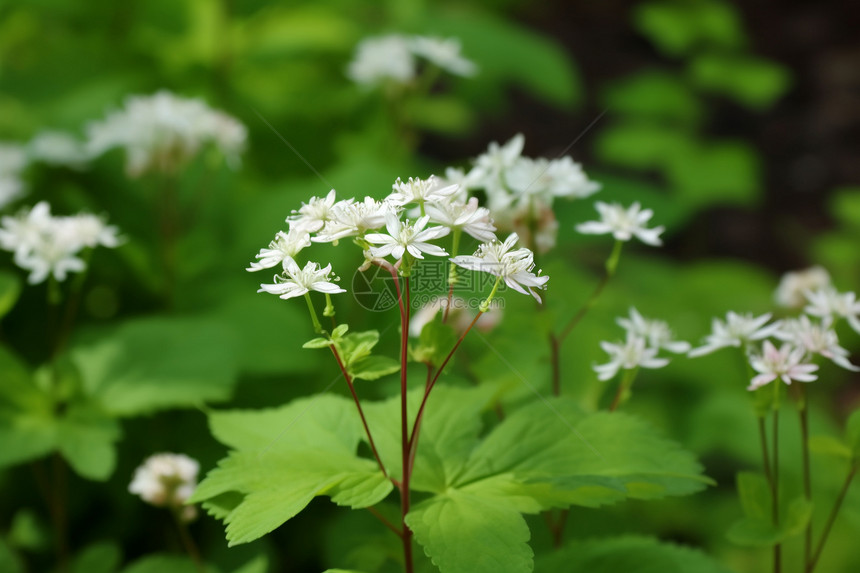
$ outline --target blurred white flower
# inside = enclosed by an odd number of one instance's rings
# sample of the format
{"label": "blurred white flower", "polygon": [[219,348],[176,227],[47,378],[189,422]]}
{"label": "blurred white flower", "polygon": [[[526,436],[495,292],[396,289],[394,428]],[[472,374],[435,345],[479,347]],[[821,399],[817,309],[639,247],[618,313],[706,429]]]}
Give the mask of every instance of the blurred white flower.
{"label": "blurred white flower", "polygon": [[65,132],[59,131],[41,131],[28,144],[27,153],[32,161],[39,162],[54,166],[63,166],[75,169],[81,169],[90,159],[84,142]]}
{"label": "blurred white flower", "polygon": [[0,142],[0,210],[24,194],[24,184],[20,177],[22,172],[27,165],[27,156],[24,148],[17,144]]}
{"label": "blurred white flower", "polygon": [[460,229],[479,241],[488,242],[495,240],[495,227],[491,219],[489,210],[478,206],[477,198],[473,197],[468,203],[454,202],[441,202],[427,205],[426,212],[432,222],[454,229]]}
{"label": "blurred white flower", "polygon": [[[448,306],[448,297],[436,296],[410,316],[409,335],[413,337],[419,337],[424,326],[435,318],[439,311],[444,311]],[[460,297],[452,296],[450,304],[448,323],[456,332],[461,333],[466,331],[474,319],[474,312],[466,300]],[[475,328],[485,332],[492,330],[501,320],[503,311],[495,301],[491,305],[495,312],[490,313],[483,313],[475,324]]]}
{"label": "blurred white flower", "polygon": [[856,296],[854,292],[839,293],[835,288],[829,286],[813,291],[806,291],[806,296],[809,303],[804,309],[807,314],[819,317],[844,318],[848,320],[849,324],[856,332],[860,333],[860,301],[856,300]]}
{"label": "blurred white flower", "polygon": [[522,153],[524,146],[524,134],[516,134],[506,143],[503,146],[496,142],[491,142],[486,152],[478,156],[475,161],[475,168],[478,170],[473,177],[478,177],[479,173],[482,177],[486,178],[484,184],[492,186],[488,179],[495,178],[499,178],[504,171],[513,166]]}
{"label": "blurred white flower", "polygon": [[831,328],[832,320],[829,316],[822,318],[820,323],[813,323],[805,314],[796,319],[783,320],[780,329],[774,333],[775,337],[809,353],[824,356],[843,368],[854,371],[860,371],[860,369],[848,360],[849,352],[840,346],[836,332]]}
{"label": "blurred white flower", "polygon": [[511,251],[518,239],[517,233],[511,233],[504,242],[497,241],[481,244],[474,255],[463,255],[452,258],[451,262],[465,269],[482,272],[486,272],[503,279],[507,286],[523,294],[531,294],[539,303],[541,300],[535,289],[545,289],[549,276],[533,273],[534,265],[533,254],[527,247]]}
{"label": "blurred white flower", "polygon": [[260,250],[256,257],[259,261],[250,263],[250,266],[246,270],[250,272],[254,272],[280,265],[288,258],[292,259],[304,248],[310,246],[310,238],[308,232],[298,228],[290,228],[289,232],[279,231],[268,247]]}
{"label": "blurred white flower", "polygon": [[325,223],[331,218],[336,199],[336,193],[334,189],[331,189],[325,198],[313,197],[285,220],[289,224],[291,229],[295,228],[310,233],[314,233],[322,229]]}
{"label": "blurred white flower", "polygon": [[653,211],[649,209],[642,210],[640,204],[636,202],[626,209],[618,203],[609,204],[597,201],[595,206],[601,217],[601,221],[591,221],[577,225],[575,230],[584,234],[612,234],[617,241],[629,241],[634,236],[644,243],[655,246],[659,246],[663,243],[658,236],[665,230],[662,226],[651,229],[646,229],[645,225],[653,215]]}
{"label": "blurred white flower", "polygon": [[439,246],[427,242],[444,236],[449,233],[449,229],[442,226],[437,226],[424,229],[430,220],[429,216],[420,217],[413,225],[408,220],[404,223],[400,221],[399,216],[390,210],[386,215],[386,229],[389,234],[374,233],[366,235],[365,239],[370,243],[381,246],[370,248],[371,255],[375,257],[384,257],[391,255],[396,259],[402,259],[405,253],[409,252],[414,258],[423,259],[422,253],[438,256],[446,256],[447,252]]}
{"label": "blurred white flower", "polygon": [[689,357],[696,357],[708,354],[724,347],[740,347],[752,341],[760,340],[775,335],[782,324],[778,321],[767,325],[771,317],[770,312],[755,318],[751,313],[742,315],[729,311],[724,322],[714,318],[712,324],[712,333],[706,337],[706,345],[693,349],[689,353]]}
{"label": "blurred white flower", "polygon": [[444,38],[420,36],[409,37],[409,46],[413,54],[423,58],[440,68],[453,74],[463,76],[473,76],[477,70],[475,63],[461,56],[461,45],[459,40],[455,38]]}
{"label": "blurred white flower", "polygon": [[654,369],[664,367],[669,363],[669,359],[657,358],[658,349],[647,345],[644,337],[628,334],[624,343],[610,343],[604,341],[600,343],[601,348],[609,355],[610,361],[604,364],[593,366],[593,370],[598,374],[598,379],[602,381],[610,380],[621,370],[631,370],[639,368],[645,368]]}
{"label": "blurred white flower", "polygon": [[149,96],[129,96],[121,110],[109,112],[103,120],[90,123],[87,127],[87,152],[92,157],[98,156],[113,148],[123,148],[126,154],[126,172],[134,178],[147,172],[174,173],[186,165],[206,144],[213,144],[227,159],[231,165],[235,165],[246,142],[247,130],[240,122],[222,112],[211,109],[203,100],[183,98],[163,90]]}
{"label": "blurred white flower", "polygon": [[193,493],[197,486],[197,477],[199,470],[199,465],[197,461],[183,454],[161,453],[149,457],[135,471],[129,487],[129,492],[140,496],[145,502],[158,507],[166,507],[179,512],[181,517],[187,521],[191,520],[196,514],[192,506],[184,507],[185,502]]}
{"label": "blurred white flower", "polygon": [[432,175],[426,180],[410,177],[406,183],[398,177],[393,186],[393,191],[385,200],[393,205],[400,206],[415,202],[420,205],[447,201],[460,190],[456,184],[443,186],[438,178]]}
{"label": "blurred white flower", "polygon": [[372,85],[390,81],[398,83],[406,83],[414,78],[416,71],[415,61],[410,47],[409,40],[403,36],[394,34],[392,35],[365,38],[357,45],[353,59],[348,66],[347,74],[350,79],[359,84],[366,85]]}
{"label": "blurred white flower", "polygon": [[805,293],[809,291],[815,291],[831,286],[831,280],[829,274],[823,267],[814,266],[803,270],[785,273],[782,277],[774,295],[775,300],[778,305],[785,307],[798,309],[803,307],[807,301]]}
{"label": "blurred white flower", "polygon": [[776,349],[772,343],[766,340],[763,346],[762,355],[754,354],[750,356],[750,364],[759,374],[753,378],[747,389],[754,390],[769,383],[778,378],[782,380],[785,384],[790,385],[793,380],[803,382],[810,382],[817,379],[817,375],[811,374],[818,369],[818,365],[802,363],[805,353],[803,349],[793,347],[789,344],[784,344],[780,349]]}
{"label": "blurred white flower", "polygon": [[5,216],[0,219],[0,248],[14,253],[14,261],[20,267],[31,272],[27,280],[31,284],[39,284],[52,275],[57,281],[64,281],[69,272],[82,272],[86,267],[84,261],[77,256],[81,250],[98,246],[115,247],[121,243],[116,227],[108,225],[98,216],[83,213],[72,216],[51,216],[49,203],[42,201],[29,210],[24,210],[15,216]]}
{"label": "blurred white flower", "polygon": [[338,280],[331,277],[331,265],[321,268],[319,263],[308,261],[304,268],[300,268],[292,258],[285,258],[283,262],[284,275],[275,275],[273,284],[261,284],[258,292],[265,292],[277,295],[282,299],[287,299],[304,295],[312,290],[330,294],[342,293],[347,291],[331,281]]}
{"label": "blurred white flower", "polygon": [[630,312],[630,318],[619,318],[615,321],[631,335],[645,339],[649,348],[664,349],[677,354],[684,353],[690,351],[690,344],[685,341],[674,340],[674,335],[666,322],[658,320],[645,319],[635,308],[631,307]]}
{"label": "blurred white flower", "polygon": [[514,163],[507,169],[504,175],[505,180],[510,189],[516,193],[524,195],[547,195],[547,200],[551,202],[552,197],[584,198],[590,196],[600,190],[601,185],[587,178],[580,164],[576,163],[569,157],[550,160],[543,158],[534,159],[526,157],[518,157]]}

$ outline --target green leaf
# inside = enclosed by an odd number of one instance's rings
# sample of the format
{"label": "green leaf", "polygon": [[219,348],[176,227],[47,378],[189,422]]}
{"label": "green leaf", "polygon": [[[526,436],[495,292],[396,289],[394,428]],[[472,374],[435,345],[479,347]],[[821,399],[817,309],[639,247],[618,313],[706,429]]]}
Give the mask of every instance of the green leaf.
{"label": "green leaf", "polygon": [[787,68],[772,61],[748,56],[733,56],[721,54],[702,54],[692,60],[688,72],[692,82],[701,89],[725,95],[753,109],[763,109],[773,104],[791,85],[791,75]]}
{"label": "green leaf", "polygon": [[118,546],[112,542],[101,542],[90,545],[77,554],[74,559],[71,568],[71,573],[113,573],[118,570],[122,558],[122,554]]}
{"label": "green leaf", "polygon": [[57,447],[62,455],[79,475],[92,480],[105,480],[112,474],[116,464],[116,454],[115,443],[120,439],[121,431],[117,421],[109,417],[90,404],[72,404],[63,417],[58,420],[57,431]]}
{"label": "green leaf", "polygon": [[831,436],[818,435],[820,436],[813,436],[809,438],[809,445],[810,451],[814,453],[842,459],[850,460],[857,455],[854,451],[841,440]]}
{"label": "green leaf", "polygon": [[336,503],[353,507],[365,507],[383,500],[393,488],[391,481],[384,477],[374,461],[357,457],[356,450],[363,431],[353,402],[336,396],[324,395],[296,401],[279,409],[256,411],[215,412],[210,415],[210,425],[216,438],[235,449],[201,482],[191,499],[192,503],[204,501],[207,511],[224,519],[230,545],[249,542],[273,530],[302,510],[317,495],[328,495]]}
{"label": "green leaf", "polygon": [[685,573],[730,573],[730,571],[700,551],[672,543],[663,542],[652,538],[636,536],[625,536],[613,538],[578,541],[567,545],[560,550],[544,555],[536,560],[536,570],[547,573],[567,573],[573,571],[580,571],[592,573],[666,573],[670,572]]}
{"label": "green leaf", "polygon": [[3,538],[0,538],[0,571],[11,573],[24,573],[26,570],[23,562],[19,556],[11,549]]}
{"label": "green leaf", "polygon": [[658,168],[663,169],[669,165],[673,156],[682,152],[692,144],[691,135],[682,129],[641,121],[629,121],[603,129],[599,135],[596,144],[596,151],[600,158],[609,163],[639,169]]}
{"label": "green leaf", "polygon": [[760,167],[757,154],[749,145],[739,142],[725,142],[708,145],[693,145],[677,148],[675,153],[669,158],[666,175],[683,201],[699,207],[712,204],[731,204],[750,205],[756,201],[761,190]]}
{"label": "green leaf", "polygon": [[574,66],[567,53],[557,44],[543,36],[513,22],[488,15],[465,10],[447,14],[428,14],[422,21],[422,27],[430,34],[456,37],[463,42],[462,52],[465,57],[475,61],[478,67],[477,82],[464,82],[463,91],[479,89],[488,92],[497,92],[508,82],[515,82],[551,104],[567,108],[578,105],[582,97],[582,89]]}
{"label": "green leaf", "polygon": [[10,526],[7,538],[9,544],[15,547],[31,551],[43,549],[49,546],[50,542],[50,535],[45,526],[39,519],[34,511],[27,509],[22,509],[17,512],[14,517]]}
{"label": "green leaf", "polygon": [[14,306],[17,301],[21,291],[21,281],[17,276],[4,271],[0,271],[0,318],[6,315]]}
{"label": "green leaf", "polygon": [[347,369],[350,376],[354,379],[376,380],[377,379],[400,370],[400,363],[392,358],[381,356],[366,356],[350,364]]}
{"label": "green leaf", "polygon": [[766,479],[763,475],[750,472],[740,472],[737,477],[737,487],[742,507],[746,516],[754,518],[765,518],[770,519],[772,505],[771,501],[770,488]]}
{"label": "green leaf", "polygon": [[108,413],[121,416],[136,415],[170,408],[199,406],[205,402],[228,399],[236,378],[236,364],[234,358],[235,342],[229,330],[219,322],[193,318],[169,318],[157,317],[126,322],[91,344],[75,346],[72,354],[80,369],[87,393],[99,400]]}
{"label": "green leaf", "polygon": [[[186,557],[167,555],[151,554],[136,561],[121,571],[124,573],[201,573],[195,564],[190,558]],[[215,573],[215,570],[209,567],[203,569],[208,573]]]}
{"label": "green leaf", "polygon": [[301,348],[308,349],[313,349],[326,348],[330,346],[335,343],[333,341],[326,338],[314,338],[303,344]]}
{"label": "green leaf", "polygon": [[234,571],[233,573],[266,573],[268,569],[268,560],[265,555],[260,555]]}
{"label": "green leaf", "polygon": [[446,494],[436,496],[417,505],[406,517],[406,522],[427,554],[442,573],[467,571],[471,573],[530,572],[533,567],[532,561],[533,553],[527,542],[530,537],[529,528],[518,510],[512,505],[496,499],[488,500],[479,495],[453,490]]}
{"label": "green leaf", "polygon": [[403,112],[410,124],[421,129],[451,135],[468,133],[474,126],[475,118],[471,108],[465,102],[453,97],[435,95],[434,97],[416,98],[405,100],[403,108]]}
{"label": "green leaf", "polygon": [[736,8],[729,3],[719,0],[701,0],[694,2],[686,2],[674,0],[659,0],[638,4],[634,14],[634,22],[638,30],[667,55],[680,56],[700,46],[711,46],[725,48],[738,48],[743,46],[746,40]]}
{"label": "green leaf", "polygon": [[768,546],[773,545],[801,532],[806,526],[812,514],[812,505],[803,498],[798,498],[785,507],[780,508],[781,521],[777,527],[772,521],[772,502],[769,484],[763,475],[750,472],[740,472],[737,477],[738,492],[745,516],[733,524],[727,532],[727,536],[732,542],[746,546]]}
{"label": "green leaf", "polygon": [[670,73],[655,71],[657,72],[641,72],[612,83],[602,96],[603,104],[615,114],[650,120],[676,121],[685,124],[694,124],[699,121],[703,113],[702,104],[693,92],[681,78]]}
{"label": "green leaf", "polygon": [[342,360],[346,366],[365,357],[370,355],[373,349],[379,341],[379,333],[375,330],[351,333],[341,338],[336,342],[336,346]]}

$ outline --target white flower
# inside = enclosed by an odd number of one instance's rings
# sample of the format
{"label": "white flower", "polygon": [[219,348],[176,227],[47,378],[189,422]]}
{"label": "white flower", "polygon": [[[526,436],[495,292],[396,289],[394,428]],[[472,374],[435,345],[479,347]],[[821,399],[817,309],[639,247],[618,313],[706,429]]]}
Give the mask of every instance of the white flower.
{"label": "white flower", "polygon": [[393,206],[385,202],[378,201],[370,197],[366,197],[362,202],[342,201],[335,204],[331,210],[323,228],[312,240],[316,242],[333,242],[346,237],[363,235],[369,230],[379,229],[385,225],[385,215]]}
{"label": "white flower", "polygon": [[19,179],[0,177],[0,210],[23,195],[23,184]]}
{"label": "white flower", "polygon": [[24,194],[24,184],[20,177],[21,173],[27,165],[27,157],[23,148],[17,144],[5,143],[0,143],[0,210]]}
{"label": "white flower", "polygon": [[492,177],[497,176],[504,171],[512,166],[521,155],[524,145],[524,138],[523,134],[517,134],[502,146],[495,142],[491,142],[486,152],[475,159],[475,166],[487,176]]}
{"label": "white flower", "polygon": [[358,84],[369,85],[378,84],[389,80],[399,83],[408,83],[415,75],[415,63],[408,39],[400,35],[383,36],[366,38],[357,45],[354,57],[348,67],[347,76]]}
{"label": "white flower", "polygon": [[290,227],[310,233],[318,232],[332,216],[332,211],[336,198],[335,190],[332,188],[325,198],[313,197],[290,216],[286,220]]}
{"label": "white flower", "polygon": [[760,373],[751,380],[748,390],[754,390],[769,383],[779,377],[785,384],[790,385],[792,381],[809,382],[816,380],[817,376],[811,373],[817,371],[819,366],[812,364],[806,364],[802,363],[805,353],[803,349],[793,347],[789,344],[784,344],[778,351],[770,341],[764,341],[762,355],[751,355],[750,364],[754,370]]}
{"label": "white flower", "polygon": [[310,239],[309,234],[305,230],[298,228],[290,228],[288,233],[281,231],[277,233],[274,240],[270,243],[268,248],[261,249],[255,258],[260,259],[258,262],[251,262],[249,267],[245,270],[252,272],[274,267],[282,264],[287,258],[292,259],[304,248],[310,246]]}
{"label": "white flower", "polygon": [[460,229],[481,242],[490,242],[495,240],[495,227],[491,219],[489,210],[478,206],[478,199],[473,197],[467,203],[453,202],[442,202],[428,205],[426,211],[431,221],[453,229]]}
{"label": "white flower", "polygon": [[476,73],[478,67],[471,61],[466,59],[460,54],[461,48],[460,42],[455,38],[444,39],[435,37],[415,36],[409,38],[409,46],[413,54],[422,57],[442,69],[454,74],[462,76],[470,76]]}
{"label": "white flower", "polygon": [[432,175],[426,180],[411,177],[404,183],[399,177],[393,185],[393,191],[385,200],[393,205],[400,206],[413,202],[418,204],[444,202],[448,200],[460,190],[456,184],[443,186],[438,178]]}
{"label": "white flower", "polygon": [[676,341],[671,330],[665,321],[645,319],[635,308],[631,307],[630,312],[630,318],[618,318],[616,322],[631,335],[645,339],[650,348],[664,349],[677,354],[684,353],[690,350],[690,343],[683,341]]}
{"label": "white flower", "polygon": [[593,366],[594,371],[598,374],[598,379],[602,381],[610,380],[621,370],[631,370],[642,367],[652,369],[664,367],[669,363],[668,359],[656,357],[658,349],[647,345],[644,337],[628,334],[626,341],[621,343],[600,342],[601,348],[609,354],[611,360],[607,363]]}
{"label": "white flower", "polygon": [[273,284],[260,284],[261,288],[256,292],[265,292],[277,295],[282,299],[287,299],[304,295],[312,290],[330,294],[347,292],[332,282],[331,271],[331,264],[321,269],[319,263],[308,261],[304,268],[300,269],[295,261],[291,258],[285,258],[283,262],[284,275],[275,275]]}
{"label": "white flower", "polygon": [[751,314],[742,315],[728,311],[725,323],[715,318],[712,323],[712,333],[706,337],[706,344],[689,352],[689,357],[696,357],[704,355],[725,347],[740,347],[752,341],[759,340],[775,335],[781,325],[779,321],[769,324],[765,324],[772,318],[770,313],[755,317]]}
{"label": "white flower", "polygon": [[505,181],[512,191],[519,194],[528,195],[547,195],[549,201],[554,197],[585,198],[600,190],[601,185],[588,179],[580,164],[576,163],[569,157],[550,160],[543,158],[532,159],[527,157],[518,157],[515,161],[504,173]]}
{"label": "white flower", "polygon": [[193,507],[183,507],[186,501],[193,493],[197,486],[197,477],[199,470],[199,465],[197,461],[183,454],[162,453],[151,456],[140,466],[135,470],[133,478],[129,486],[129,492],[138,495],[145,501],[155,506],[172,508],[183,512],[183,518],[189,520],[193,518]]}
{"label": "white flower", "polygon": [[446,256],[447,252],[443,249],[427,242],[449,234],[449,228],[440,226],[425,228],[429,221],[429,216],[420,217],[413,225],[408,221],[402,223],[397,214],[390,210],[386,215],[386,227],[388,234],[375,233],[366,235],[366,240],[370,243],[383,246],[370,248],[371,255],[375,257],[383,257],[391,255],[396,259],[401,259],[407,251],[415,258],[423,259],[422,252],[435,256]]}
{"label": "white flower", "polygon": [[541,301],[540,297],[534,289],[545,289],[549,276],[540,276],[540,270],[536,276],[532,271],[534,267],[533,254],[529,249],[523,248],[511,251],[518,238],[517,233],[511,233],[504,242],[494,241],[480,245],[474,255],[463,255],[452,258],[451,262],[461,267],[474,271],[487,272],[504,280],[506,285],[520,293],[532,295],[537,301]]}
{"label": "white flower", "polygon": [[805,292],[810,291],[815,291],[831,286],[831,281],[828,272],[820,266],[815,266],[803,270],[785,273],[781,279],[774,296],[776,303],[782,306],[790,308],[802,308],[807,302]]}
{"label": "white flower", "polygon": [[852,364],[848,359],[849,352],[840,346],[836,332],[831,327],[832,321],[831,317],[824,317],[819,324],[812,323],[808,316],[803,315],[796,319],[784,320],[779,330],[774,333],[775,337],[783,341],[789,342],[796,347],[800,348],[809,353],[818,354],[827,358],[843,368],[855,371],[860,371],[858,367]]}
{"label": "white flower", "polygon": [[634,236],[644,243],[659,247],[662,243],[659,236],[664,230],[662,226],[647,230],[644,226],[653,215],[653,211],[649,209],[641,210],[640,204],[636,202],[626,209],[618,203],[609,204],[599,201],[594,204],[601,216],[601,221],[590,221],[576,226],[577,231],[584,234],[604,234],[611,233],[617,241],[628,241]]}
{"label": "white flower", "polygon": [[69,134],[61,131],[41,131],[28,143],[28,154],[31,160],[45,163],[49,165],[69,167],[75,169],[80,169],[88,162],[89,158],[85,144]]}
{"label": "white flower", "polygon": [[208,107],[202,100],[182,98],[164,90],[150,96],[131,96],[127,98],[123,109],[111,112],[103,120],[87,125],[87,153],[93,158],[113,148],[123,148],[126,154],[126,172],[134,178],[148,172],[174,173],[186,165],[206,145],[212,143],[234,166],[248,136],[245,127],[232,117]]}
{"label": "white flower", "polygon": [[49,203],[42,201],[29,210],[23,211],[14,217],[7,216],[0,219],[0,248],[14,253],[14,261],[20,267],[31,272],[27,280],[31,284],[38,284],[51,275],[59,281],[63,281],[69,272],[79,272],[85,269],[85,262],[76,255],[83,249],[99,246],[116,247],[121,243],[116,227],[108,225],[98,216],[83,213],[64,217],[51,215]]}
{"label": "white flower", "polygon": [[846,318],[851,326],[856,332],[860,333],[860,301],[856,301],[856,296],[854,292],[839,293],[834,287],[826,287],[813,291],[805,291],[809,303],[804,310],[808,314],[819,317]]}

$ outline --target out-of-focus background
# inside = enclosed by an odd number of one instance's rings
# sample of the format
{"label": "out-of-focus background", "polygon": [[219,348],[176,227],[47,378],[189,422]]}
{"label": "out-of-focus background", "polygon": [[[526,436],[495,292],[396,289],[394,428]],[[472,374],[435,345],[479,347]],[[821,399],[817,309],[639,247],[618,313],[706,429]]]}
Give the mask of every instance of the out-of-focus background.
{"label": "out-of-focus background", "polygon": [[[45,199],[59,215],[85,210],[105,215],[127,239],[118,249],[94,252],[68,349],[115,390],[102,394],[110,422],[81,426],[81,442],[94,458],[65,473],[66,505],[69,544],[76,551],[97,544],[111,571],[149,552],[179,549],[169,518],[126,492],[134,468],[155,451],[182,451],[200,460],[204,472],[224,454],[198,409],[205,399],[236,407],[270,407],[324,389],[337,370],[301,345],[310,335],[303,308],[254,293],[260,281],[242,270],[301,203],[334,187],[342,197],[385,196],[396,177],[442,175],[448,166],[465,167],[491,143],[525,134],[525,155],[550,158],[569,155],[604,186],[597,199],[641,202],[667,230],[663,249],[632,247],[623,259],[617,281],[576,335],[565,367],[567,391],[596,403],[601,390],[590,367],[602,358],[597,342],[617,336],[612,320],[631,306],[671,322],[680,336],[696,342],[725,311],[770,312],[780,274],[819,263],[842,291],[860,289],[860,7],[850,2],[658,0],[584,2],[503,0],[430,1],[96,0],[6,0],[0,3],[0,143],[30,148],[40,132],[58,130],[84,142],[88,125],[121,108],[128,97],[168,90],[179,96],[199,98],[248,127],[246,147],[232,162],[207,149],[177,174],[129,177],[122,152],[111,150],[80,165],[33,159],[18,175],[23,191],[0,209],[5,216]],[[595,511],[583,510],[571,517],[571,535],[641,532],[699,546],[736,571],[759,571],[767,561],[766,552],[731,545],[724,532],[741,515],[734,489],[734,472],[757,467],[758,451],[740,364],[722,355],[678,363],[645,378],[632,406],[698,455],[719,486],[695,497]],[[228,571],[261,552],[270,555],[273,571],[312,571],[348,565],[364,522],[324,501],[314,501],[310,510],[259,542],[227,550],[221,524],[205,515],[191,526],[206,557]],[[5,562],[41,572],[54,564],[51,518],[37,486],[51,460],[30,462],[22,438],[7,428],[0,435],[7,450],[0,473],[0,534]],[[445,73],[425,88],[407,92],[358,84],[346,74],[357,45],[367,37],[395,33],[456,38],[477,72],[466,77]],[[558,205],[559,244],[544,260],[558,287],[547,299],[581,302],[593,288],[607,245],[574,234],[574,224],[594,217],[591,201]],[[47,286],[27,286],[10,253],[0,252],[0,269],[16,301],[3,311],[0,341],[32,370],[49,360]],[[826,366],[814,403],[813,430],[835,435],[860,397],[857,375]],[[860,566],[854,540],[860,527],[860,495],[853,489],[820,571],[849,571]],[[543,350],[520,339],[515,310],[493,339],[527,376],[547,380]],[[179,197],[171,280],[161,273],[166,180]],[[480,375],[511,376],[478,346],[471,346]],[[815,486],[830,500],[842,479],[824,472]],[[860,349],[857,335],[846,328],[843,346]],[[536,548],[550,543],[536,532]],[[789,467],[800,454],[786,452]]]}

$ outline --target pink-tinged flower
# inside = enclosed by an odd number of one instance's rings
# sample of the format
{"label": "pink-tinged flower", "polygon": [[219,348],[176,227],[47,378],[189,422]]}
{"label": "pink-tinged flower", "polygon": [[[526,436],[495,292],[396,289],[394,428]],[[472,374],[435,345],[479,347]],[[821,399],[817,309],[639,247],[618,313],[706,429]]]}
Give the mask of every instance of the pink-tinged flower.
{"label": "pink-tinged flower", "polygon": [[831,280],[827,271],[818,265],[803,270],[785,273],[781,279],[777,289],[774,294],[775,303],[784,307],[800,309],[807,303],[806,292],[827,288],[831,286]]}
{"label": "pink-tinged flower", "polygon": [[848,359],[849,351],[839,345],[837,333],[831,328],[832,322],[831,317],[824,317],[820,323],[813,323],[805,314],[796,319],[785,320],[779,330],[774,333],[775,337],[783,341],[788,342],[810,354],[818,354],[829,359],[840,367],[854,371],[860,371],[860,367],[855,366]]}
{"label": "pink-tinged flower", "polygon": [[365,235],[365,239],[370,243],[382,246],[369,248],[371,255],[375,257],[384,257],[391,255],[396,259],[402,259],[406,252],[419,259],[423,259],[422,253],[438,256],[446,256],[447,252],[439,246],[427,242],[444,236],[449,233],[449,228],[438,226],[425,229],[429,221],[429,216],[421,217],[413,224],[408,221],[401,222],[398,215],[390,211],[385,215],[388,234],[374,233]]}
{"label": "pink-tinged flower", "polygon": [[662,226],[651,229],[646,228],[645,224],[653,217],[653,211],[649,209],[642,209],[638,201],[626,209],[618,203],[609,204],[598,201],[595,206],[601,217],[601,221],[591,221],[577,225],[575,230],[584,234],[612,234],[617,241],[628,241],[634,237],[647,244],[654,246],[659,246],[663,243],[658,236],[665,230]]}
{"label": "pink-tinged flower", "polygon": [[621,370],[632,370],[638,368],[645,368],[654,369],[663,367],[670,363],[668,359],[656,357],[658,349],[647,345],[644,337],[628,334],[626,341],[621,343],[600,342],[601,348],[609,354],[611,360],[605,364],[592,366],[598,375],[598,379],[602,381],[610,380]]}
{"label": "pink-tinged flower", "polygon": [[804,311],[810,315],[819,317],[846,318],[849,324],[856,332],[860,333],[860,301],[856,300],[856,296],[854,292],[839,293],[834,287],[826,287],[815,291],[806,291],[806,296],[809,302]]}
{"label": "pink-tinged flower", "polygon": [[751,380],[748,390],[755,390],[779,378],[786,384],[790,385],[792,381],[811,382],[817,380],[817,375],[811,374],[818,370],[818,365],[803,363],[805,352],[803,348],[796,348],[789,344],[783,344],[779,350],[769,341],[764,341],[762,355],[754,355],[750,357],[750,364],[755,371],[760,373]]}
{"label": "pink-tinged flower", "polygon": [[317,263],[309,261],[301,270],[292,258],[286,258],[284,262],[284,272],[286,276],[280,275],[275,275],[273,284],[260,284],[261,288],[256,292],[265,292],[277,295],[283,299],[287,299],[304,295],[311,290],[331,294],[347,292],[331,281],[331,264],[323,268]]}

